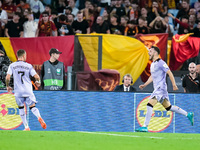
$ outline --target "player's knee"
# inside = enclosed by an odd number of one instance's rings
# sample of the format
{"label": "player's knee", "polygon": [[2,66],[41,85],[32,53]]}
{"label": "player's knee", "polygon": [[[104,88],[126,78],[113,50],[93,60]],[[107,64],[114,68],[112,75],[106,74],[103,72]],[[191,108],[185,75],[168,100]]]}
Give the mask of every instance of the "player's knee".
{"label": "player's knee", "polygon": [[153,105],[149,103],[147,103],[147,106],[149,106],[153,108]]}
{"label": "player's knee", "polygon": [[30,110],[36,106],[30,106],[29,108]]}
{"label": "player's knee", "polygon": [[165,108],[168,112],[170,110],[172,106],[170,105],[169,107]]}
{"label": "player's knee", "polygon": [[24,109],[24,106],[18,106],[19,109]]}

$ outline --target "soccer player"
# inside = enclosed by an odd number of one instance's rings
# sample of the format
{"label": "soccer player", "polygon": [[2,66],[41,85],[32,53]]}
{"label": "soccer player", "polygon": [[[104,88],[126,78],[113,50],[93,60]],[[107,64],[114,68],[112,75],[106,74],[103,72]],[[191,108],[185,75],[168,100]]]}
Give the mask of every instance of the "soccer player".
{"label": "soccer player", "polygon": [[153,61],[150,68],[151,74],[151,75],[147,81],[143,84],[138,87],[141,89],[142,89],[152,82],[153,82],[154,90],[150,97],[150,99],[147,105],[147,111],[144,124],[143,126],[135,130],[137,132],[148,132],[148,127],[153,111],[153,107],[157,104],[155,103],[160,102],[167,111],[171,111],[187,116],[191,123],[191,125],[193,125],[194,119],[194,114],[191,112],[188,113],[184,110],[176,106],[172,105],[171,104],[169,100],[167,89],[166,78],[166,74],[168,74],[173,86],[173,90],[178,90],[178,88],[175,82],[174,76],[173,75],[166,63],[161,59],[159,58],[160,50],[158,47],[152,46],[150,50],[149,51],[149,56],[152,61]]}
{"label": "soccer player", "polygon": [[35,83],[38,88],[40,85],[40,78],[39,76],[34,69],[32,65],[26,62],[25,63],[27,56],[26,51],[22,49],[21,49],[17,51],[17,53],[18,61],[15,62],[11,64],[10,65],[7,72],[6,81],[6,85],[8,93],[12,93],[12,89],[9,85],[11,75],[13,75],[14,83],[14,93],[17,105],[18,105],[19,109],[19,113],[23,123],[25,127],[24,131],[30,131],[30,129],[27,121],[26,116],[24,109],[24,103],[26,103],[29,107],[32,112],[38,119],[42,127],[42,128],[46,129],[46,124],[43,119],[42,119],[39,111],[36,107],[35,105],[37,102],[35,97],[33,93],[32,85],[29,75],[33,76],[36,80],[36,82]]}

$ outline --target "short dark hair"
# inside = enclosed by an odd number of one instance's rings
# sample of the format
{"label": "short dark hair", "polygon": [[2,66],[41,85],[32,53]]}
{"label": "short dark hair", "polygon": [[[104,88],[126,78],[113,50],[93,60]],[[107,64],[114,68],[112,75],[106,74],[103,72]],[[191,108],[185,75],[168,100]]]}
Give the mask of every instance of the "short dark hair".
{"label": "short dark hair", "polygon": [[25,3],[26,3],[26,0],[19,0],[22,1]]}
{"label": "short dark hair", "polygon": [[17,12],[15,12],[14,15],[16,15],[21,18],[21,13]]}
{"label": "short dark hair", "polygon": [[189,19],[189,16],[187,15],[183,15],[182,17],[181,15],[181,21],[184,17],[184,19]]}
{"label": "short dark hair", "polygon": [[72,12],[72,8],[68,6],[65,8]]}
{"label": "short dark hair", "polygon": [[17,52],[17,57],[19,57],[23,56],[26,52],[24,49],[19,49]]}
{"label": "short dark hair", "polygon": [[67,16],[66,16],[63,14],[59,16],[59,20],[62,21],[67,21]]}
{"label": "short dark hair", "polygon": [[158,47],[154,46],[150,47],[153,48],[154,48],[155,51],[159,54],[160,54],[160,49]]}
{"label": "short dark hair", "polygon": [[49,13],[46,11],[45,11],[41,14],[47,14],[49,17]]}

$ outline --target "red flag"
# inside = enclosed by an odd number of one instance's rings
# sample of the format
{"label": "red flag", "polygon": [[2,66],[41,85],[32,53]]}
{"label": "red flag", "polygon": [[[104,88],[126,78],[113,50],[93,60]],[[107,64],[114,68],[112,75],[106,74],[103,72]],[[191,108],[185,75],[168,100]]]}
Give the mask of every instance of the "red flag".
{"label": "red flag", "polygon": [[27,38],[10,38],[11,44],[15,54],[16,54],[17,50],[22,49],[26,50],[27,54],[27,62],[33,65],[37,72],[39,72],[44,61],[48,60],[50,58],[49,51],[51,48],[55,48],[62,52],[62,53],[60,56],[59,61],[63,62],[65,66],[65,71],[67,71],[67,66],[72,66],[74,58],[74,36],[68,36],[60,37],[62,36],[58,37],[47,37]]}
{"label": "red flag", "polygon": [[188,59],[194,57],[195,57],[199,54],[200,42],[200,38],[194,37],[188,37],[188,39],[184,42],[177,43],[175,40],[176,39],[178,39],[182,36],[186,36],[184,35],[177,35],[179,34],[175,35],[175,39],[173,37],[172,42],[172,47],[170,57],[170,62],[169,66],[171,70],[175,70],[179,69],[184,62]]}

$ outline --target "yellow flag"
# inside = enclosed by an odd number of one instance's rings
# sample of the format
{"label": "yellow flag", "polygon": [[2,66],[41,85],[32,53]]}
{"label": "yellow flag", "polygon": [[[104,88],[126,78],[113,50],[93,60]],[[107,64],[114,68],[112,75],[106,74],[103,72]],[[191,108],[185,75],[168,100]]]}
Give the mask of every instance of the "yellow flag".
{"label": "yellow flag", "polygon": [[91,70],[93,71],[97,71],[98,67],[98,36],[102,36],[102,69],[113,69],[119,71],[121,78],[126,74],[129,73],[132,75],[133,79],[133,83],[136,81],[145,68],[149,60],[148,51],[143,43],[138,40],[134,38],[120,35],[104,34],[93,34],[89,35],[79,36],[79,41],[82,47],[83,51]]}
{"label": "yellow flag", "polygon": [[17,60],[17,59],[15,55],[14,51],[9,38],[5,37],[1,37],[0,40],[0,41],[2,44],[5,50],[7,55],[10,59],[12,62],[18,61]]}

